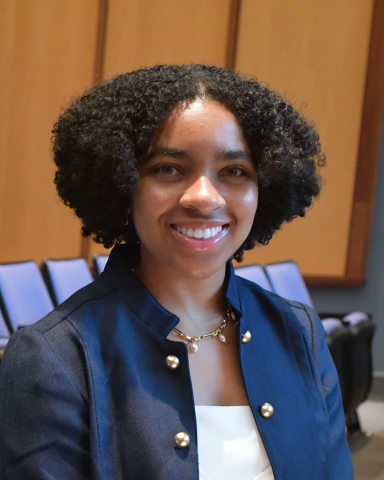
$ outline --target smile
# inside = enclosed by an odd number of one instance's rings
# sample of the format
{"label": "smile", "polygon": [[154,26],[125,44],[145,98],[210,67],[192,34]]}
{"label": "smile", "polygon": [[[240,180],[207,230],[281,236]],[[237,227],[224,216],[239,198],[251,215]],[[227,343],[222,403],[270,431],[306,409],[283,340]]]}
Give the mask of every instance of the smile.
{"label": "smile", "polygon": [[214,228],[196,229],[188,228],[184,227],[180,227],[175,225],[171,226],[180,233],[189,237],[193,238],[206,240],[210,238],[214,238],[216,236],[222,231],[223,227],[224,226],[212,227]]}

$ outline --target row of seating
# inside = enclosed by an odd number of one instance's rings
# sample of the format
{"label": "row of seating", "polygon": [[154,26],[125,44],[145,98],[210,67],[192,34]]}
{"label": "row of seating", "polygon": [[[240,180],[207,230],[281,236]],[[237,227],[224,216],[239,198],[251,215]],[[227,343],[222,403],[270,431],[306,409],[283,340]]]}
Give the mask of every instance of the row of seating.
{"label": "row of seating", "polygon": [[[372,342],[375,326],[368,314],[363,312],[355,312],[340,314],[325,314],[320,312],[319,315],[322,320],[326,335],[326,340],[336,367],[339,376],[347,427],[350,434],[361,431],[356,409],[360,404],[366,400],[369,394],[372,382]],[[300,271],[296,263],[291,261],[264,265],[256,265],[241,267],[235,269],[236,274],[258,284],[267,290],[275,293],[287,299],[301,302],[313,307],[311,298]]]}
{"label": "row of seating", "polygon": [[93,260],[94,276],[84,258],[79,258],[56,260],[47,259],[43,260],[41,270],[35,261],[28,261],[4,264],[0,264],[0,355],[4,349],[10,335],[17,329],[34,323],[51,311],[56,306],[64,301],[76,291],[93,281],[94,277],[98,276],[104,268],[108,257],[107,255],[94,255]]}

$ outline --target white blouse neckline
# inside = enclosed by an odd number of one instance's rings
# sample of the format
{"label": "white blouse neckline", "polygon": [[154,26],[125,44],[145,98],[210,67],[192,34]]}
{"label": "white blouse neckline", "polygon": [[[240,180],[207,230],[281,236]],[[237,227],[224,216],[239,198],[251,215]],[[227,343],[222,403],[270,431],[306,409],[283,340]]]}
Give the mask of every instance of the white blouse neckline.
{"label": "white blouse neckline", "polygon": [[272,469],[251,410],[249,406],[196,406],[197,431],[198,439],[198,451],[200,480],[274,480]]}

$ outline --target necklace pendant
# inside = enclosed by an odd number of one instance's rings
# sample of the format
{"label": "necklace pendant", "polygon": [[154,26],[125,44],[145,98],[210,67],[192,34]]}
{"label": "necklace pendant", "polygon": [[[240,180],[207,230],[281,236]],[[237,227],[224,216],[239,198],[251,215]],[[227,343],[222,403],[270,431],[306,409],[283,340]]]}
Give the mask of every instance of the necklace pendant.
{"label": "necklace pendant", "polygon": [[197,353],[198,349],[198,345],[194,342],[191,342],[190,345],[192,353]]}
{"label": "necklace pendant", "polygon": [[226,343],[226,338],[223,334],[219,334],[219,335],[218,337],[220,342],[225,343]]}

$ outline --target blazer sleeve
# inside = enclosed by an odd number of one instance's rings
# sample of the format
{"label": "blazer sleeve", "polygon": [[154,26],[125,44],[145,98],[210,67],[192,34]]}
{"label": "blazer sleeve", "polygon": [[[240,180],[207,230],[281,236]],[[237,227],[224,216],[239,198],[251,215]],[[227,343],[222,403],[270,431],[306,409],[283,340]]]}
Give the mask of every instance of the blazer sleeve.
{"label": "blazer sleeve", "polygon": [[63,365],[42,333],[28,326],[12,335],[0,365],[0,479],[5,480],[65,480],[84,480],[89,478],[88,419],[87,405],[69,371]]}
{"label": "blazer sleeve", "polygon": [[329,428],[328,459],[328,480],[353,480],[353,472],[351,456],[345,433],[345,417],[343,408],[338,376],[335,366],[328,347],[325,341],[325,334],[323,326],[317,314],[309,307],[302,305],[310,321],[310,327],[306,334],[310,336],[311,348],[321,388],[325,398],[326,407],[328,415]]}

